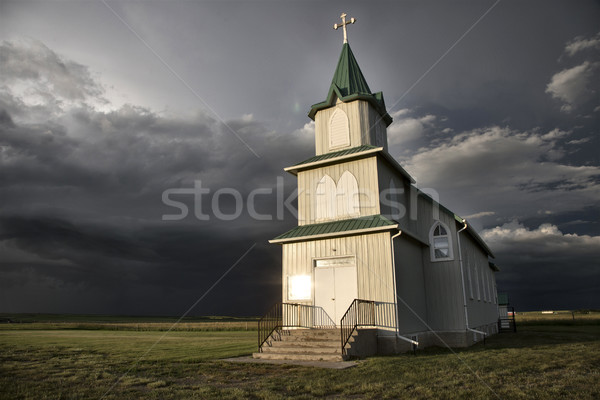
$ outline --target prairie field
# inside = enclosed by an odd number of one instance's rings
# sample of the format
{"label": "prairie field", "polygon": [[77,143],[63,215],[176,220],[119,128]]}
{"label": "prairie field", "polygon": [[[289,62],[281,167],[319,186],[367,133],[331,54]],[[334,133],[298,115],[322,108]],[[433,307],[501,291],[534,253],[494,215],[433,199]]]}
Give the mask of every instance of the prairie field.
{"label": "prairie field", "polygon": [[493,399],[600,399],[600,313],[557,312],[556,314],[520,313],[516,315],[518,332],[497,334],[468,349],[431,348],[397,356],[373,357],[358,361],[357,367],[337,370],[285,365],[227,363],[222,358],[247,355],[256,350],[256,320],[214,317],[173,324],[178,319],[125,317],[27,316],[7,316],[13,322],[0,324],[0,399],[127,399],[131,398],[164,399],[248,398],[252,399],[315,398],[462,399],[466,398]]}

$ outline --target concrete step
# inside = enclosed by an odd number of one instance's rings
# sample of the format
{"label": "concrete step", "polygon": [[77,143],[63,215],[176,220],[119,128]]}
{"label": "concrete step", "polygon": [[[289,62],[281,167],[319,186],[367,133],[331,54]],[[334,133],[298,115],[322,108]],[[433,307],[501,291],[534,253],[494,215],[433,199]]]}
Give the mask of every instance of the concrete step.
{"label": "concrete step", "polygon": [[340,342],[340,337],[338,336],[334,337],[320,336],[299,335],[297,336],[282,336],[280,341],[287,342],[303,343],[301,342],[310,343],[320,342],[325,343]]}
{"label": "concrete step", "polygon": [[[339,329],[294,329],[281,331],[275,337],[280,340],[273,340],[269,341],[270,345],[266,343],[262,348],[262,352],[254,353],[252,357],[261,359],[280,360],[313,361],[329,361],[333,362],[346,360],[348,356],[342,355]],[[350,338],[347,348],[351,348],[356,339],[356,334]]]}
{"label": "concrete step", "polygon": [[340,335],[340,330],[338,329],[291,329],[287,330],[282,331],[291,335]]}
{"label": "concrete step", "polygon": [[333,347],[324,348],[320,347],[308,347],[290,346],[268,347],[263,347],[263,353],[276,353],[311,354],[321,354],[326,355],[337,354],[341,354],[341,345],[335,348]]}
{"label": "concrete step", "polygon": [[326,331],[308,330],[305,331],[290,331],[290,333],[284,333],[280,336],[283,338],[293,338],[301,340],[305,339],[314,340],[340,340],[340,331]]}
{"label": "concrete step", "polygon": [[271,344],[272,347],[288,347],[290,346],[302,348],[307,347],[334,348],[341,347],[341,342],[338,340],[325,341],[323,340],[283,340],[281,341],[272,341]]}
{"label": "concrete step", "polygon": [[269,353],[264,352],[260,353],[253,353],[253,358],[261,359],[278,360],[284,360],[307,361],[327,361],[331,362],[344,361],[344,357],[341,355],[333,355],[311,354],[282,353]]}

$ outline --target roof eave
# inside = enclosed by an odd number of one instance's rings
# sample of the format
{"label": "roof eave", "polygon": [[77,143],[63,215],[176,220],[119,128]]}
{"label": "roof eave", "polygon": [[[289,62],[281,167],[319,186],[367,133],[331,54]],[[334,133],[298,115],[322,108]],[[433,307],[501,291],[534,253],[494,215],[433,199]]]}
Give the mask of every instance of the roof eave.
{"label": "roof eave", "polygon": [[269,240],[269,243],[274,244],[281,244],[311,240],[356,235],[366,233],[398,229],[398,223],[393,225],[389,225],[376,227],[365,228],[348,231],[333,232],[321,234],[309,235],[298,237],[277,239],[273,239]]}
{"label": "roof eave", "polygon": [[500,272],[500,268],[494,263],[490,262],[488,264],[491,269],[496,272]]}
{"label": "roof eave", "polygon": [[381,102],[376,98],[376,94],[358,93],[351,94],[347,96],[343,96],[336,84],[332,83],[325,101],[312,105],[308,115],[308,117],[314,120],[317,112],[333,106],[335,102],[334,98],[336,97],[341,101],[345,103],[357,100],[363,100],[368,102],[377,110],[388,127],[393,121],[393,120],[386,110],[383,101],[383,96]]}
{"label": "roof eave", "polygon": [[416,182],[412,176],[386,151],[382,150],[380,153],[394,168],[410,181],[410,183],[415,184]]}
{"label": "roof eave", "polygon": [[495,256],[491,250],[473,227],[468,223],[466,219],[464,219],[456,214],[453,213],[454,217],[457,222],[462,224],[466,224],[466,230],[475,240],[485,251],[490,257],[495,259]]}
{"label": "roof eave", "polygon": [[316,161],[309,163],[296,165],[284,168],[284,171],[288,172],[296,176],[298,172],[306,169],[310,169],[341,161],[349,159],[357,159],[362,158],[371,154],[379,152],[383,150],[383,147],[376,147],[376,148],[368,150],[358,153],[353,153],[327,159]]}

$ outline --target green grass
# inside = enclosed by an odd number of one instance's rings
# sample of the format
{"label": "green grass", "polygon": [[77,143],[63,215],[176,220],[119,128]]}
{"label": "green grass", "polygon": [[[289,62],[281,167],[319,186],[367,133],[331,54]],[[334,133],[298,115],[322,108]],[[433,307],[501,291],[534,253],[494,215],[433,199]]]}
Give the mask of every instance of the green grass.
{"label": "green grass", "polygon": [[600,311],[583,310],[575,311],[562,310],[560,311],[555,311],[551,314],[543,313],[541,311],[519,312],[516,313],[515,318],[518,325],[522,324],[531,325],[587,325],[600,324]]}
{"label": "green grass", "polygon": [[[187,317],[180,320],[175,317],[147,316],[131,316],[89,315],[57,314],[0,314],[0,330],[14,330],[18,329],[31,330],[39,329],[44,330],[54,329],[63,330],[69,329],[74,330],[114,330],[137,331],[212,331],[235,330],[257,330],[258,317],[231,317],[221,316]],[[11,323],[3,323],[9,321]]]}
{"label": "green grass", "polygon": [[569,325],[521,324],[517,334],[507,333],[493,336],[483,343],[454,353],[446,349],[433,348],[410,354],[361,360],[358,366],[347,370],[329,370],[292,366],[226,363],[218,359],[255,352],[256,331],[152,331],[57,329],[9,329],[5,324],[0,332],[0,399],[66,399],[99,398],[114,399],[137,398],[160,399],[231,398],[276,399],[291,398],[306,399],[318,397],[336,398],[479,399],[495,398],[514,399],[591,399],[600,397],[600,325],[593,319],[587,324]]}

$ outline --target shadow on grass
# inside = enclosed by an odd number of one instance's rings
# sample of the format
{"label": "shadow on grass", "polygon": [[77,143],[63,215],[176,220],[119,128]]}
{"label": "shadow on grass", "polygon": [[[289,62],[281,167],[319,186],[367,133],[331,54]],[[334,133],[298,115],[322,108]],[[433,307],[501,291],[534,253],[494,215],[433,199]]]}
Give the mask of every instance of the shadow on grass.
{"label": "shadow on grass", "polygon": [[[532,349],[550,346],[597,342],[600,343],[600,324],[595,323],[591,324],[574,324],[570,325],[562,324],[558,325],[544,324],[530,324],[519,326],[517,333],[509,332],[504,332],[488,337],[485,342],[482,341],[468,348],[452,348],[452,350],[444,347],[434,346],[423,349],[419,349],[416,353],[405,353],[399,356],[409,357],[416,356],[432,356],[453,353],[459,354],[479,352],[483,352],[491,350],[514,349],[523,349],[527,348]],[[398,357],[398,355],[390,355],[383,358],[394,357]]]}

